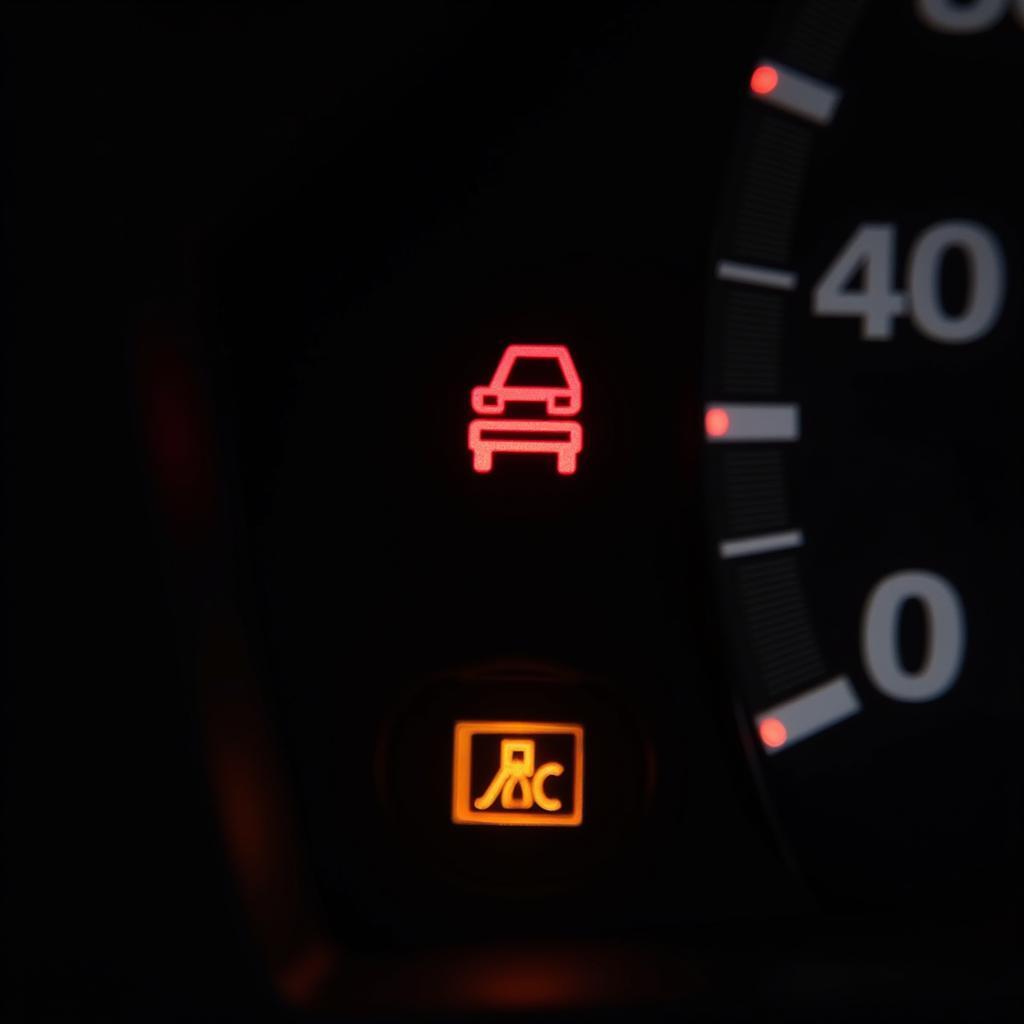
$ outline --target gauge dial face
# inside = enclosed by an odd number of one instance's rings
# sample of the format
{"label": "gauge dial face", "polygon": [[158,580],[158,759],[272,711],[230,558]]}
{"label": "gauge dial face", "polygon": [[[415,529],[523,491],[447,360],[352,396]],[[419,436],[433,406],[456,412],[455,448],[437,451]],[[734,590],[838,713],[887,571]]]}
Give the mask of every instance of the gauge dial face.
{"label": "gauge dial face", "polygon": [[753,69],[738,160],[715,247],[704,393],[705,481],[719,594],[735,658],[739,717],[776,820],[799,865],[823,890],[854,903],[973,898],[989,882],[1001,885],[1018,855],[1021,826],[1021,477],[1019,447],[1021,366],[1021,60],[1024,55],[1024,4],[924,0],[914,4],[795,4]]}

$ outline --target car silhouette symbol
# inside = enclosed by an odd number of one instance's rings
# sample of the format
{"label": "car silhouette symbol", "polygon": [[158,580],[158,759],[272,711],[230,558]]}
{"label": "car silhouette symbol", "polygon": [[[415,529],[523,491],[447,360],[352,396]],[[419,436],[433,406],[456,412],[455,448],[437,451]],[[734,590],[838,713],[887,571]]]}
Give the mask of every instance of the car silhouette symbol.
{"label": "car silhouette symbol", "polygon": [[[483,415],[504,413],[507,402],[544,402],[548,416],[574,416],[582,409],[582,383],[566,346],[550,344],[512,344],[507,347],[489,384],[472,388],[471,402],[474,412]],[[565,386],[511,386],[506,383],[518,361],[525,359],[535,360],[540,359],[555,360],[565,382]]]}
{"label": "car silhouette symbol", "polygon": [[[474,420],[469,424],[468,446],[473,455],[473,469],[479,473],[490,473],[493,467],[493,457],[496,452],[523,454],[555,454],[557,473],[570,476],[576,472],[578,455],[583,446],[583,430],[579,421],[564,419],[577,413],[582,409],[582,383],[566,346],[547,344],[512,344],[507,347],[489,384],[472,388],[471,406],[476,413],[499,415]],[[518,361],[543,359],[557,362],[564,384],[559,386],[515,386],[507,383]],[[543,403],[548,416],[559,418],[513,419],[500,417],[509,403]]]}

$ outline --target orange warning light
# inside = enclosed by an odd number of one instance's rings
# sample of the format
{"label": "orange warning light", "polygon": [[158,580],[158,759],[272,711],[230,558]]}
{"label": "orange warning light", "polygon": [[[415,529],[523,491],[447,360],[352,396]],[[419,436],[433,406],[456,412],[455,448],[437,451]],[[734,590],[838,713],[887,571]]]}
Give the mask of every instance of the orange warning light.
{"label": "orange warning light", "polygon": [[539,825],[575,826],[581,824],[583,808],[583,729],[581,725],[506,721],[457,722],[455,726],[452,795],[452,820],[458,824]]}

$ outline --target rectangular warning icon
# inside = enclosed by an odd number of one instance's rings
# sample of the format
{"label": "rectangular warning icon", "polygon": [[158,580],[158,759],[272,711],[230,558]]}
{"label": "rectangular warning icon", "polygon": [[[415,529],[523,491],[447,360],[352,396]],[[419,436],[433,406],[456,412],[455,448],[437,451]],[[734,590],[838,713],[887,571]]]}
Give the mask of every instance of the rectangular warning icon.
{"label": "rectangular warning icon", "polygon": [[452,821],[458,824],[519,825],[532,826],[578,826],[583,818],[584,731],[582,725],[512,721],[456,722],[454,734],[452,794]]}

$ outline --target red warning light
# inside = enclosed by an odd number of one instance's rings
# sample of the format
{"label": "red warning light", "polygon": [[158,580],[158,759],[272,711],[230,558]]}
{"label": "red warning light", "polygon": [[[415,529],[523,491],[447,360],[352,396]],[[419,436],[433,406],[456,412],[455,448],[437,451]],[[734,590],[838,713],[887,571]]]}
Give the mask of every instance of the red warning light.
{"label": "red warning light", "polygon": [[[511,344],[506,348],[489,385],[472,388],[471,403],[474,411],[482,415],[503,413],[508,402],[544,402],[548,416],[570,416],[578,414],[582,407],[582,384],[566,346],[549,344]],[[565,383],[565,387],[525,387],[509,386],[507,382],[517,362],[529,359],[556,360]]]}
{"label": "red warning light", "polygon": [[776,69],[768,65],[761,65],[754,69],[750,79],[750,90],[757,95],[768,95],[776,89],[779,81],[779,75]]}
{"label": "red warning light", "polygon": [[788,739],[788,733],[784,724],[778,718],[770,717],[761,721],[758,727],[758,731],[763,744],[770,749],[776,749],[782,747]]}
{"label": "red warning light", "polygon": [[[571,475],[576,472],[578,455],[583,447],[583,430],[579,421],[562,418],[576,415],[582,409],[582,383],[566,346],[549,344],[512,344],[507,347],[489,384],[472,388],[470,405],[477,414],[492,414],[493,418],[475,419],[469,423],[468,446],[473,455],[473,468],[478,474],[492,471],[494,453],[536,454],[540,453],[555,454],[558,474]],[[555,386],[515,386],[507,383],[517,363],[522,360],[548,360],[556,363],[564,384]],[[557,419],[522,419],[500,418],[509,403],[544,403],[546,415]]]}
{"label": "red warning light", "polygon": [[724,409],[718,408],[709,408],[705,414],[705,429],[708,437],[717,438],[723,437],[729,432],[730,426],[730,419],[728,414]]}

